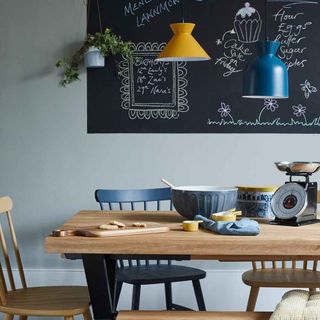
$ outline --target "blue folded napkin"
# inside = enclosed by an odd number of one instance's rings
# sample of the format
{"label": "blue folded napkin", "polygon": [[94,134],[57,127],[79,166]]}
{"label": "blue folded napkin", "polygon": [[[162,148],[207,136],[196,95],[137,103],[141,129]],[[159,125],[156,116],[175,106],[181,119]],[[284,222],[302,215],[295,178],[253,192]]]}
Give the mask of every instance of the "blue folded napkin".
{"label": "blue folded napkin", "polygon": [[203,221],[200,226],[211,231],[221,234],[226,235],[233,235],[252,236],[260,234],[260,228],[259,224],[255,221],[247,218],[244,218],[238,221],[233,222],[221,221],[216,222],[205,217],[201,215],[196,215],[194,220],[199,220]]}

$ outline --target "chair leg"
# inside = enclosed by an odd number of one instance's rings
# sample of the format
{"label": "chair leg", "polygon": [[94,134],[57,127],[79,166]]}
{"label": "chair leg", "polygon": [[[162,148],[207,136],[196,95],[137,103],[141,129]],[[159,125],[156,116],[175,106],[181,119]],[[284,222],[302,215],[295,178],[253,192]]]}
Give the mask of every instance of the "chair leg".
{"label": "chair leg", "polygon": [[26,316],[19,316],[19,320],[26,320],[29,318]]}
{"label": "chair leg", "polygon": [[249,297],[247,307],[247,311],[254,311],[256,305],[257,299],[259,292],[260,287],[256,287],[252,286],[251,288]]}
{"label": "chair leg", "polygon": [[201,287],[200,282],[199,280],[194,280],[192,281],[195,294],[199,310],[200,311],[206,311],[206,309],[205,304]]}
{"label": "chair leg", "polygon": [[4,320],[13,320],[14,316],[15,315],[8,314],[4,314]]}
{"label": "chair leg", "polygon": [[120,282],[120,281],[116,283],[116,287],[115,300],[115,309],[117,309],[118,304],[122,288],[123,282]]}
{"label": "chair leg", "polygon": [[317,291],[317,289],[315,288],[309,288],[310,295],[311,294],[318,292]]}
{"label": "chair leg", "polygon": [[139,310],[140,299],[141,285],[133,285],[133,289],[132,302],[132,308],[130,309],[135,310]]}
{"label": "chair leg", "polygon": [[83,315],[84,320],[92,320],[92,318],[91,313],[89,307],[87,310]]}
{"label": "chair leg", "polygon": [[165,288],[166,307],[167,310],[172,310],[172,303],[173,305],[172,298],[172,284],[169,282],[164,284]]}

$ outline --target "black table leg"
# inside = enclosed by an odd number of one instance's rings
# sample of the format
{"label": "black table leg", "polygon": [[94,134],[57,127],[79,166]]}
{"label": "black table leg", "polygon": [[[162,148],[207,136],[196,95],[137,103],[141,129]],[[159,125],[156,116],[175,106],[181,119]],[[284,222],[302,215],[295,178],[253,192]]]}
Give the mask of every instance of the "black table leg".
{"label": "black table leg", "polygon": [[92,306],[94,317],[94,319],[105,320],[114,320],[117,314],[114,305],[115,298],[116,274],[116,260],[107,255],[91,254],[83,254],[82,257]]}

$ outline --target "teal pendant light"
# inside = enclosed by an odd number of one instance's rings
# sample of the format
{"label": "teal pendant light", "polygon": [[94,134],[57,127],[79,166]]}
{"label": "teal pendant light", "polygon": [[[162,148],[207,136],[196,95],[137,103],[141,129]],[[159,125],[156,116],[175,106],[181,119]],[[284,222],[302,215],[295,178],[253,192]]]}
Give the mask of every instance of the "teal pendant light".
{"label": "teal pendant light", "polygon": [[274,41],[268,41],[268,21],[267,23],[268,16],[268,0],[265,0],[265,36],[266,40],[262,42],[259,42],[258,55],[247,67],[244,73],[243,86],[243,92],[242,96],[245,98],[253,98],[264,99],[269,98],[284,99],[289,97],[288,71],[286,66],[276,55],[278,49],[281,43]]}

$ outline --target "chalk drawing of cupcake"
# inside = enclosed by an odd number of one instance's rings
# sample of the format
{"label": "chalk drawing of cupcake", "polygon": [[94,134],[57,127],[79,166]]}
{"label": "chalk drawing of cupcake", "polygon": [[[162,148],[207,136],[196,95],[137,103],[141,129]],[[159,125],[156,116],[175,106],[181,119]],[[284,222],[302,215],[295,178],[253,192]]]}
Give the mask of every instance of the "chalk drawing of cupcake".
{"label": "chalk drawing of cupcake", "polygon": [[262,21],[259,12],[255,8],[251,7],[248,1],[237,13],[235,17],[234,26],[237,36],[239,41],[245,43],[249,43],[258,42],[260,34],[262,25]]}

